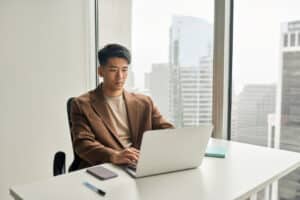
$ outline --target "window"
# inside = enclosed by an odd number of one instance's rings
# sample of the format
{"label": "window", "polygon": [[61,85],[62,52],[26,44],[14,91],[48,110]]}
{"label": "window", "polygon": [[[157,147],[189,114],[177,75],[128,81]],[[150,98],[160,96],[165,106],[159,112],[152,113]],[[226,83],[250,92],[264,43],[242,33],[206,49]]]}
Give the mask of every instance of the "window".
{"label": "window", "polygon": [[[127,80],[127,90],[148,95],[150,95],[164,117],[168,119],[177,127],[196,126],[202,123],[210,123],[212,120],[212,75],[213,36],[214,8],[214,1],[206,0],[163,0],[109,0],[111,1],[98,0],[99,26],[99,48],[110,42],[120,43],[130,48],[132,55],[132,63],[129,69],[129,80]],[[193,109],[189,109],[192,105]]]}
{"label": "window", "polygon": [[290,46],[293,46],[291,47],[295,46],[296,42],[296,37],[295,33],[291,33]]}
{"label": "window", "polygon": [[288,34],[284,34],[284,47],[287,47],[288,45]]}
{"label": "window", "polygon": [[[277,1],[267,0],[262,1],[258,0],[246,1],[248,0],[236,0],[234,10],[233,47],[233,71],[232,76],[233,82],[231,133],[232,140],[287,150],[300,152],[300,114],[299,110],[300,106],[299,96],[300,86],[300,51],[299,47],[300,15],[298,11],[300,6],[300,2],[291,0],[281,0]],[[293,200],[299,198],[300,184],[300,169],[298,169],[280,180],[277,191],[280,199],[288,199]],[[258,199],[262,199],[264,195],[260,194]],[[251,28],[255,29],[249,34]]]}

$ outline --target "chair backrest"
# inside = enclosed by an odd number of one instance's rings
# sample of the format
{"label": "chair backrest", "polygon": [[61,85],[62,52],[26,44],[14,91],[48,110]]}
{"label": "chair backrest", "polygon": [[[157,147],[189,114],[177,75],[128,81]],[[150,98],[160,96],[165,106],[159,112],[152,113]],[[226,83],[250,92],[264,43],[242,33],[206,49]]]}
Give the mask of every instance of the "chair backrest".
{"label": "chair backrest", "polygon": [[53,176],[55,176],[60,175],[65,173],[65,168],[66,170],[65,163],[66,157],[64,152],[60,151],[59,151],[55,153],[53,164]]}
{"label": "chair backrest", "polygon": [[74,98],[72,97],[68,99],[67,104],[67,112],[69,125],[70,133],[72,141],[72,143],[74,159],[69,168],[68,171],[71,172],[79,169],[79,165],[81,160],[79,156],[76,153],[74,149],[73,142],[73,136],[71,131],[72,129],[71,112],[71,104]]}

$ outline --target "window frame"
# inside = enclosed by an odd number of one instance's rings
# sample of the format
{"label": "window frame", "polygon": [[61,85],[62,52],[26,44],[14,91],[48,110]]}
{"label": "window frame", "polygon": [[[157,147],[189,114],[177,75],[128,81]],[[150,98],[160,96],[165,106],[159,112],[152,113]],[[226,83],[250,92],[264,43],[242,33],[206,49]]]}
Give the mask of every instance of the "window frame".
{"label": "window frame", "polygon": [[215,0],[215,12],[214,35],[214,45],[213,68],[213,124],[214,126],[213,137],[217,138],[221,138],[231,140],[231,108],[232,102],[231,98],[232,90],[232,65],[233,43],[233,24],[234,0]]}

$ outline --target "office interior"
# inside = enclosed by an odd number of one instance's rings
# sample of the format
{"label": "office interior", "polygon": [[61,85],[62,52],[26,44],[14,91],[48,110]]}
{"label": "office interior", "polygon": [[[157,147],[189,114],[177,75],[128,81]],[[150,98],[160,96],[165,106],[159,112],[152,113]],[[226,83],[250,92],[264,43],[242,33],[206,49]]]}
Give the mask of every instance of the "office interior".
{"label": "office interior", "polygon": [[[299,132],[300,128],[300,15],[297,10],[300,4],[292,0],[274,2],[270,0],[257,1],[209,0],[168,1],[130,0],[62,0],[58,1],[10,0],[0,0],[0,112],[0,199],[10,199],[9,190],[11,186],[35,182],[48,179],[54,175],[52,171],[54,154],[58,151],[65,151],[67,167],[73,161],[73,152],[66,110],[66,103],[68,99],[95,88],[100,81],[97,76],[97,50],[109,43],[119,43],[125,45],[132,51],[133,63],[127,83],[128,90],[152,96],[163,114],[179,127],[197,126],[202,123],[211,123],[215,126],[212,137],[296,152],[300,152]],[[289,200],[300,199],[300,174],[298,169],[279,180],[276,199]],[[201,86],[202,76],[207,82],[205,95],[195,95]],[[176,88],[188,92],[183,96],[175,92]],[[181,74],[191,78],[186,80],[175,79]],[[191,82],[185,89],[179,81]],[[258,199],[263,199],[265,194],[258,194]],[[174,104],[180,99],[180,106]],[[207,102],[201,103],[201,97]]]}

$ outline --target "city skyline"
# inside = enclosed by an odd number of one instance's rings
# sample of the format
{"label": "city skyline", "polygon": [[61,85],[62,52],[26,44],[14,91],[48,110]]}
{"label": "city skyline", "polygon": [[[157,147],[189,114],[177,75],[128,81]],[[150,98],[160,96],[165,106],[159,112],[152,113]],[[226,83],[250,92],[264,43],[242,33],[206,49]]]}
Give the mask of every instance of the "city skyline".
{"label": "city skyline", "polygon": [[[204,20],[199,18],[184,16],[173,16],[172,20],[172,24],[170,28],[169,57],[169,63],[153,64],[151,72],[146,73],[145,84],[149,89],[149,93],[155,101],[157,106],[161,109],[163,114],[178,127],[196,126],[202,123],[211,123],[212,103],[212,55],[211,51],[212,41],[212,26]],[[164,85],[156,80],[164,80]],[[193,53],[189,53],[191,49]]]}
{"label": "city skyline", "polygon": [[169,106],[170,110],[171,121],[178,127],[198,126],[200,124],[211,122],[212,110],[212,60],[211,56],[212,36],[212,25],[206,21],[200,18],[184,16],[173,16],[170,31],[170,39],[169,46],[170,54],[169,58],[170,68],[170,89],[169,93],[170,97],[170,102]]}
{"label": "city skyline", "polygon": [[[132,50],[133,60],[131,65],[135,74],[135,83],[137,88],[144,89],[144,74],[150,72],[153,63],[169,63],[169,32],[172,21],[172,17],[176,15],[183,16],[190,16],[202,19],[213,25],[214,17],[214,2],[209,0],[198,1],[194,0],[185,0],[185,6],[182,6],[182,2],[178,0],[167,0],[161,1],[157,0],[149,1],[145,1],[133,0],[132,15]],[[152,14],[155,9],[155,15]]]}
{"label": "city skyline", "polygon": [[[279,78],[278,70],[280,66],[279,61],[280,52],[279,49],[280,34],[273,34],[280,32],[281,23],[300,19],[298,9],[300,6],[300,1],[291,0],[285,1],[275,1],[267,0],[263,1],[255,0],[248,4],[243,1],[239,1],[235,3],[234,25],[234,55],[233,59],[234,72],[233,77],[234,81],[233,86],[233,91],[236,95],[240,93],[243,88],[246,84],[276,84]],[[173,15],[191,16],[201,18],[213,24],[214,18],[214,2],[206,0],[202,1],[188,0],[184,6],[178,1],[172,1],[168,0],[158,3],[162,6],[155,6],[158,0],[150,1],[137,1],[133,0],[132,35],[133,39],[132,44],[133,61],[132,66],[135,76],[135,87],[144,90],[144,74],[151,71],[152,63],[168,63],[169,49],[169,29]],[[269,15],[264,15],[267,9]],[[261,70],[260,74],[255,73],[259,70]],[[154,16],[152,10],[156,10]],[[285,6],[286,3],[291,6]],[[252,14],[255,9],[255,15]],[[254,31],[256,30],[264,30],[262,31]],[[247,59],[250,57],[255,59]],[[260,60],[259,64],[256,60]]]}

